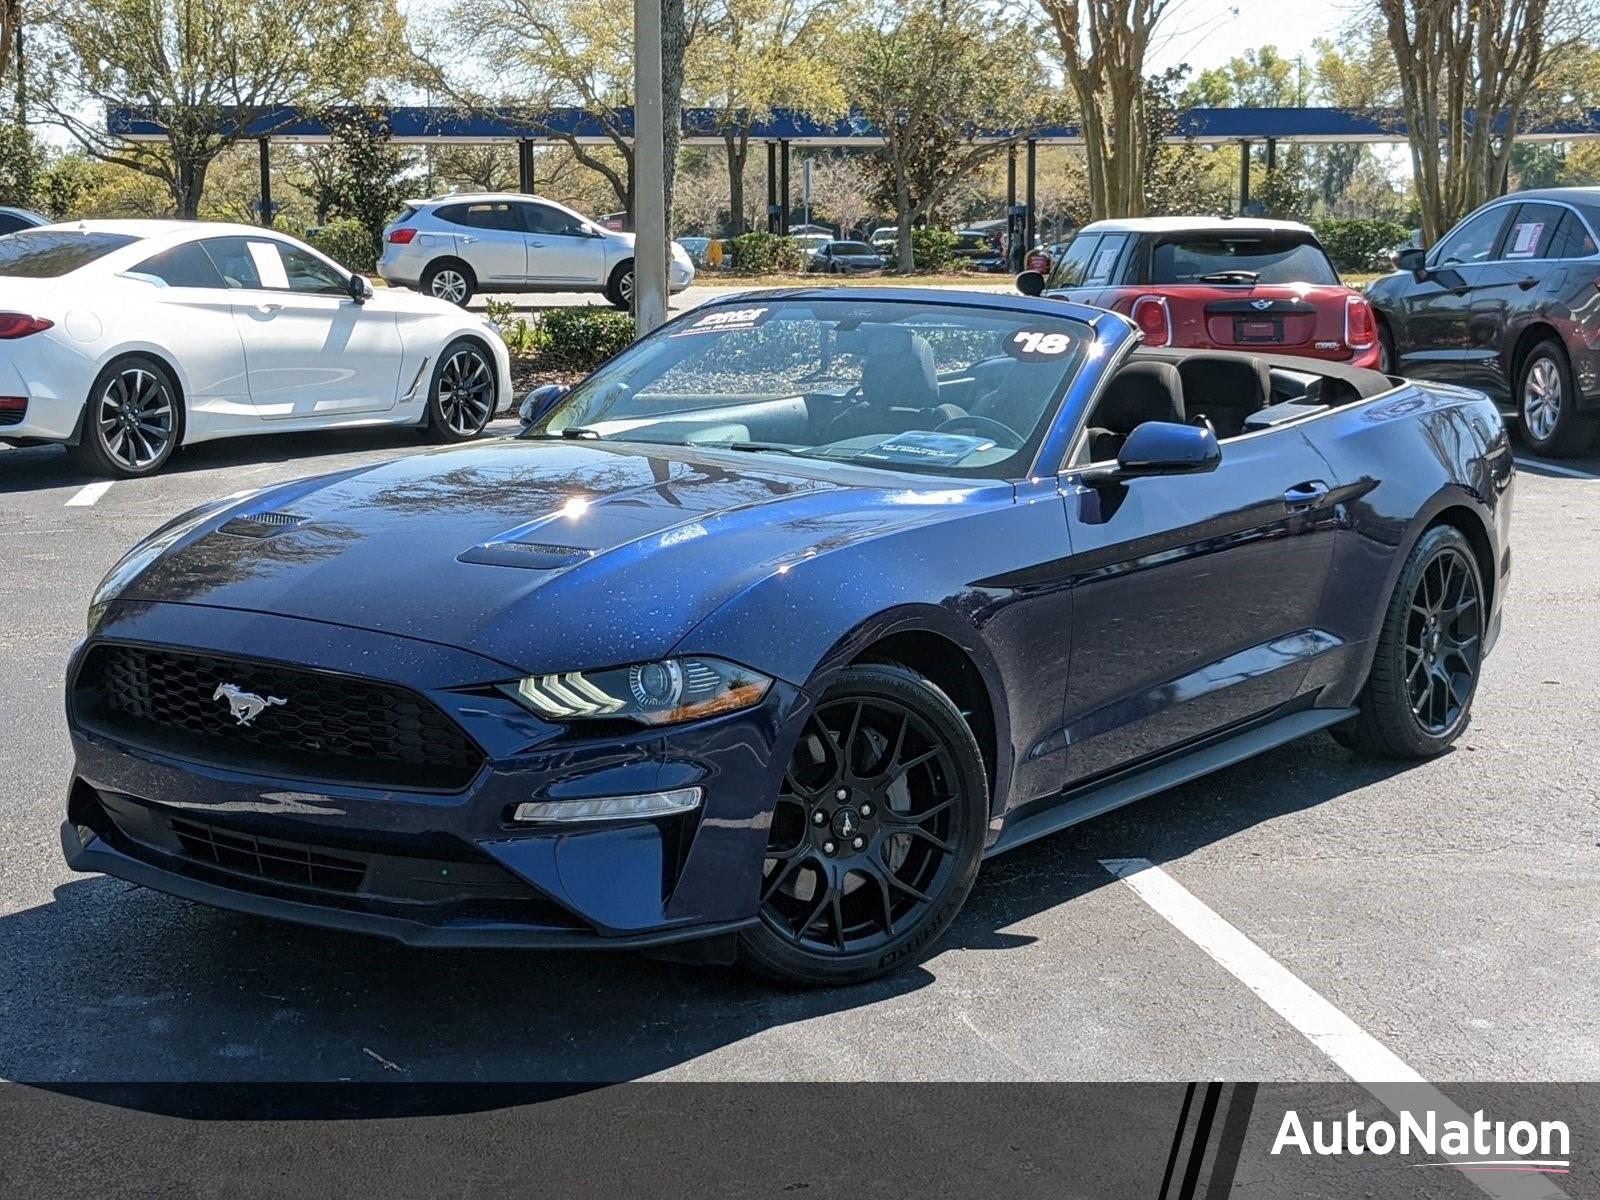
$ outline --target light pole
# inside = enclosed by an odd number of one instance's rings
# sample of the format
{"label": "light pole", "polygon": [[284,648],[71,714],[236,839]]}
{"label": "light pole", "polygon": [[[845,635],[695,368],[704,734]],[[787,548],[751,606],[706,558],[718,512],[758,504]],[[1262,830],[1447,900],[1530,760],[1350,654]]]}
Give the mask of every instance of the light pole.
{"label": "light pole", "polygon": [[642,336],[663,324],[667,316],[667,234],[664,189],[664,145],[661,0],[634,0],[634,18],[636,65],[634,120],[634,291],[633,306],[638,334]]}

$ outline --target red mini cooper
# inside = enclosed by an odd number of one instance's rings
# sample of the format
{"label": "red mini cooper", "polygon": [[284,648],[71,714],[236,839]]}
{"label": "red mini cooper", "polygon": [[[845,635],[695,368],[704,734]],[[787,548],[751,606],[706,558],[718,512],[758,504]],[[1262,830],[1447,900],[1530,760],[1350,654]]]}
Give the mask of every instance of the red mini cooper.
{"label": "red mini cooper", "polygon": [[1131,317],[1143,332],[1146,346],[1263,351],[1377,367],[1381,356],[1373,311],[1365,296],[1344,285],[1310,227],[1293,222],[1219,217],[1165,217],[1097,221],[1080,228],[1064,254],[1056,257],[1048,275],[1024,271],[1016,283],[1023,294],[1055,296],[1118,311]]}

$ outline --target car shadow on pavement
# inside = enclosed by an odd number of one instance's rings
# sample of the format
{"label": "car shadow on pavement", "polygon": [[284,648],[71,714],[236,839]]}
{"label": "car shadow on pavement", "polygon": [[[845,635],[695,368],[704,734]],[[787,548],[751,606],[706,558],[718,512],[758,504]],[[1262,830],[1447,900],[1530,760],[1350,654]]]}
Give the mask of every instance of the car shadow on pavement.
{"label": "car shadow on pavement", "polygon": [[[318,460],[344,455],[375,454],[390,458],[442,448],[413,427],[381,426],[372,428],[286,433],[221,439],[179,449],[153,479],[203,472],[303,462],[305,476],[330,469]],[[81,471],[65,449],[54,445],[0,449],[0,494],[76,486],[102,478]],[[492,437],[514,433],[518,427],[513,417],[500,416],[487,427],[485,436]]]}
{"label": "car shadow on pavement", "polygon": [[[858,1010],[886,1030],[928,1019],[913,994],[944,981],[960,988],[969,953],[1011,954],[1037,940],[1009,930],[1115,882],[1100,859],[1139,856],[1161,863],[1393,775],[1402,765],[1357,759],[1315,736],[987,862],[968,904],[929,961],[870,984],[830,990],[788,990],[728,968],[672,964],[633,954],[415,950],[373,938],[297,927],[196,905],[100,876],[57,887],[51,902],[0,919],[0,960],[9,978],[0,982],[0,1077],[51,1085],[85,1081],[319,1081],[583,1083],[637,1079],[678,1068],[773,1029]],[[857,1074],[822,1037],[766,1037],[695,1068],[695,1075],[773,1080]]]}

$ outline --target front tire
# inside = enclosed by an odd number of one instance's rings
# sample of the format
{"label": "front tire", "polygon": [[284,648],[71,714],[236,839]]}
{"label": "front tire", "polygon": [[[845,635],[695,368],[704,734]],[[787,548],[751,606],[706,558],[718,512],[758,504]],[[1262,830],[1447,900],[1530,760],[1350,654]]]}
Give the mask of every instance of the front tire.
{"label": "front tire", "polygon": [[146,355],[129,355],[110,364],[98,376],[89,393],[78,444],[70,449],[77,466],[89,474],[127,479],[153,475],[165,465],[182,436],[183,412],[177,386],[165,365]]}
{"label": "front tire", "polygon": [[872,979],[920,959],[952,922],[973,886],[982,853],[989,803],[987,776],[974,734],[950,699],[927,679],[896,665],[861,665],[842,670],[810,716],[786,770],[774,810],[762,873],[759,924],[740,934],[741,961],[754,970],[787,983],[837,986]]}
{"label": "front tire", "polygon": [[1378,322],[1379,359],[1378,370],[1381,374],[1390,375],[1396,374],[1396,356],[1393,335],[1387,323],[1379,317]]}
{"label": "front tire", "polygon": [[1358,752],[1390,758],[1425,759],[1443,753],[1467,727],[1479,675],[1487,614],[1481,573],[1469,540],[1454,526],[1438,525],[1427,530],[1407,559],[1385,615],[1368,680],[1358,698],[1358,715],[1329,731],[1341,745]]}
{"label": "front tire", "polygon": [[440,357],[431,381],[425,427],[432,440],[447,443],[468,441],[478,437],[493,417],[497,398],[496,366],[492,357],[478,342],[461,339],[448,345]]}
{"label": "front tire", "polygon": [[1520,432],[1525,443],[1537,453],[1554,457],[1570,456],[1581,452],[1595,439],[1596,421],[1576,411],[1578,396],[1568,356],[1559,342],[1551,339],[1540,342],[1528,353],[1519,372],[1517,396]]}

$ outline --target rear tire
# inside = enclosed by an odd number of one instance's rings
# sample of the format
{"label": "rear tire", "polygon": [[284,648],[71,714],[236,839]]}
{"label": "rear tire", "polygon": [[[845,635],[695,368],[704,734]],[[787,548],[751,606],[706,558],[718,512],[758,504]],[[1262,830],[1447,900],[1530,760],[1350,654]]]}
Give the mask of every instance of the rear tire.
{"label": "rear tire", "polygon": [[1378,366],[1379,372],[1388,375],[1396,373],[1396,356],[1393,335],[1387,323],[1378,317],[1378,336],[1380,352],[1380,360]]}
{"label": "rear tire", "polygon": [[1516,393],[1520,433],[1524,442],[1536,453],[1553,457],[1565,457],[1581,453],[1595,438],[1597,421],[1577,410],[1578,394],[1567,353],[1558,341],[1550,339],[1538,343],[1526,356],[1519,371]]}
{"label": "rear tire", "polygon": [[624,310],[631,310],[633,301],[635,280],[633,259],[629,259],[617,265],[613,270],[604,289],[605,298],[615,307]]}
{"label": "rear tire", "polygon": [[989,804],[987,775],[974,734],[950,699],[926,678],[897,665],[859,665],[842,670],[817,705],[793,753],[775,805],[761,881],[760,923],[738,935],[742,965],[782,982],[811,986],[851,984],[875,978],[920,959],[955,919],[974,883],[982,854]]}
{"label": "rear tire", "polygon": [[430,385],[425,428],[430,440],[443,443],[464,442],[478,437],[493,417],[497,406],[498,389],[495,359],[478,342],[463,338],[450,343],[440,355]]}
{"label": "rear tire", "polygon": [[166,463],[183,436],[183,407],[177,385],[166,365],[147,355],[128,355],[108,365],[95,380],[86,402],[78,444],[68,449],[78,468],[91,475],[125,479],[140,478],[156,474]]}
{"label": "rear tire", "polygon": [[456,259],[441,259],[429,265],[422,277],[419,289],[422,293],[464,307],[476,292],[477,281],[474,273],[466,263]]}
{"label": "rear tire", "polygon": [[1339,744],[1358,753],[1401,759],[1426,759],[1444,752],[1468,726],[1481,664],[1486,614],[1481,574],[1471,544],[1459,530],[1446,524],[1428,528],[1406,560],[1385,615],[1368,679],[1358,698],[1358,715],[1329,730]]}

